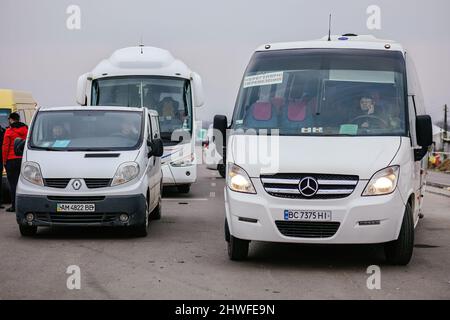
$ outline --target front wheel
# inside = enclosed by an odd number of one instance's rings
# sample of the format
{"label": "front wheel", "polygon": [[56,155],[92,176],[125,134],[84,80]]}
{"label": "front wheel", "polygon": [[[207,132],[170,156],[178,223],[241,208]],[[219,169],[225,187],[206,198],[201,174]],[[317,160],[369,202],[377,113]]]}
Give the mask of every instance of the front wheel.
{"label": "front wheel", "polygon": [[414,226],[412,210],[411,206],[408,204],[406,207],[399,236],[397,240],[387,243],[386,243],[384,248],[386,257],[388,263],[395,265],[407,265],[410,261],[413,253],[414,243]]}
{"label": "front wheel", "polygon": [[178,192],[185,194],[189,193],[190,191],[190,187],[192,187],[188,184],[184,185],[181,185],[177,186]]}
{"label": "front wheel", "polygon": [[228,243],[228,255],[230,259],[230,260],[237,261],[241,261],[247,259],[248,256],[249,246],[250,241],[246,240],[239,239],[231,235],[230,235]]}
{"label": "front wheel", "polygon": [[218,171],[221,177],[224,178],[226,177],[226,166],[223,164],[219,164],[218,167]]}
{"label": "front wheel", "polygon": [[161,218],[161,214],[162,208],[161,210],[162,205],[162,201],[161,196],[160,194],[158,201],[158,203],[154,210],[152,211],[150,215],[152,220],[160,220]]}
{"label": "front wheel", "polygon": [[140,237],[145,237],[148,235],[149,223],[149,205],[148,203],[149,199],[146,199],[145,210],[145,216],[144,221],[133,227],[132,228],[132,232],[135,236]]}
{"label": "front wheel", "polygon": [[19,225],[19,229],[21,236],[27,237],[31,237],[36,235],[37,231],[37,226]]}

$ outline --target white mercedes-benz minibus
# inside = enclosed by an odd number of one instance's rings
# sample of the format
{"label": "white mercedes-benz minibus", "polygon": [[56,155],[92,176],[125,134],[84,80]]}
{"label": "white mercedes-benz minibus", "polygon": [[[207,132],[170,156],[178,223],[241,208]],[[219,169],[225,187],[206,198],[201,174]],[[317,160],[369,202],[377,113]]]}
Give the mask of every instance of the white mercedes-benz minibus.
{"label": "white mercedes-benz minibus", "polygon": [[411,57],[400,44],[367,36],[348,34],[315,41],[267,44],[256,50],[245,72],[230,127],[225,116],[215,116],[214,128],[223,135],[225,142],[224,154],[227,165],[225,196],[226,219],[225,232],[229,255],[233,261],[247,258],[250,241],[320,244],[384,244],[386,258],[389,263],[404,265],[410,261],[414,245],[414,229],[422,215],[421,209],[424,191],[425,165],[428,148],[432,143],[431,118],[426,115],[419,84]]}

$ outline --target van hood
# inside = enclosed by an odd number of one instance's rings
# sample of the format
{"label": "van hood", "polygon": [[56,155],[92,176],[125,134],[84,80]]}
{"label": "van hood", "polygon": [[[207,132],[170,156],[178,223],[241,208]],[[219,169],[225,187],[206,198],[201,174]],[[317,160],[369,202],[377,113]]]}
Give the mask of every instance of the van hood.
{"label": "van hood", "polygon": [[[33,150],[26,150],[24,160],[38,163],[41,169],[42,174],[44,178],[113,178],[120,164],[131,161],[135,161],[139,153],[139,150],[110,152],[75,152],[55,151]],[[108,154],[117,155],[117,157],[103,157]],[[96,157],[85,158],[87,154]]]}
{"label": "van hood", "polygon": [[369,180],[375,172],[388,166],[392,161],[400,147],[402,141],[401,137],[311,137],[279,136],[275,137],[248,135],[231,135],[228,142],[228,162],[233,162],[246,170],[250,177],[259,178],[261,174],[292,173],[358,175],[361,180]]}

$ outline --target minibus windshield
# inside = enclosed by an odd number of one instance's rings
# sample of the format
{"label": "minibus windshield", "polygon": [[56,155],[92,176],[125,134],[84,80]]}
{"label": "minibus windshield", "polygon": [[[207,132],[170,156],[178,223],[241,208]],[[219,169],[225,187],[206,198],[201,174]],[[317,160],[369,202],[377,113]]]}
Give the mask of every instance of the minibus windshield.
{"label": "minibus windshield", "polygon": [[[166,145],[170,145],[173,137],[189,137],[192,133],[192,109],[190,81],[185,79],[177,78],[149,76],[122,76],[120,77],[112,77],[97,79],[93,81],[91,104],[95,106],[114,106],[145,107],[157,111],[159,115],[161,133],[161,137],[164,141]],[[184,144],[189,141],[183,140]]]}
{"label": "minibus windshield", "polygon": [[32,128],[30,140],[30,148],[60,151],[104,151],[131,150],[139,148],[142,143],[143,129],[143,118],[141,112],[106,111],[92,110],[84,111],[46,111],[38,112]]}
{"label": "minibus windshield", "polygon": [[232,129],[241,129],[245,132],[259,132],[263,129],[277,129],[279,135],[335,136],[401,136],[407,134],[406,107],[406,96],[405,65],[402,53],[377,50],[347,49],[294,49],[255,53],[247,69],[242,83],[233,118]]}

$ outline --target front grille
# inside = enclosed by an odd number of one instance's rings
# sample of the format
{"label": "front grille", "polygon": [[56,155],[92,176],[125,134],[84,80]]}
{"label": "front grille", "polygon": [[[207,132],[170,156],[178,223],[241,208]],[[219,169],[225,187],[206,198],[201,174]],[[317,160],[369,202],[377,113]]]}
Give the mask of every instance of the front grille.
{"label": "front grille", "polygon": [[116,220],[118,215],[117,214],[97,213],[37,213],[36,216],[36,220],[44,222],[53,223],[78,224],[101,223],[105,223],[112,222]]}
{"label": "front grille", "polygon": [[91,189],[100,188],[102,188],[110,186],[111,180],[112,179],[103,179],[91,178],[87,178],[83,180],[85,181],[87,187]]}
{"label": "front grille", "polygon": [[44,179],[44,185],[48,187],[54,188],[65,189],[70,181],[72,179],[62,178],[47,178],[49,179]]}
{"label": "front grille", "polygon": [[[113,179],[103,178],[86,178],[82,180],[84,180],[87,187],[90,189],[102,188],[109,187],[112,180]],[[63,189],[65,189],[69,183],[72,179],[70,178],[46,178],[48,179],[44,179],[44,185],[48,187]]]}
{"label": "front grille", "polygon": [[48,200],[54,201],[65,202],[90,202],[103,201],[105,198],[105,196],[47,196]]}
{"label": "front grille", "polygon": [[291,237],[306,238],[329,238],[335,235],[340,226],[340,222],[316,222],[294,221],[275,221],[277,227],[280,232],[285,236]]}
{"label": "front grille", "polygon": [[[351,175],[316,174],[277,174],[273,175],[261,175],[261,181],[266,192],[275,197],[298,199],[338,199],[345,198],[351,195],[359,181],[359,177]],[[299,185],[302,180],[308,177],[314,178],[317,181],[318,185],[317,193],[310,197],[303,195],[300,191]]]}

